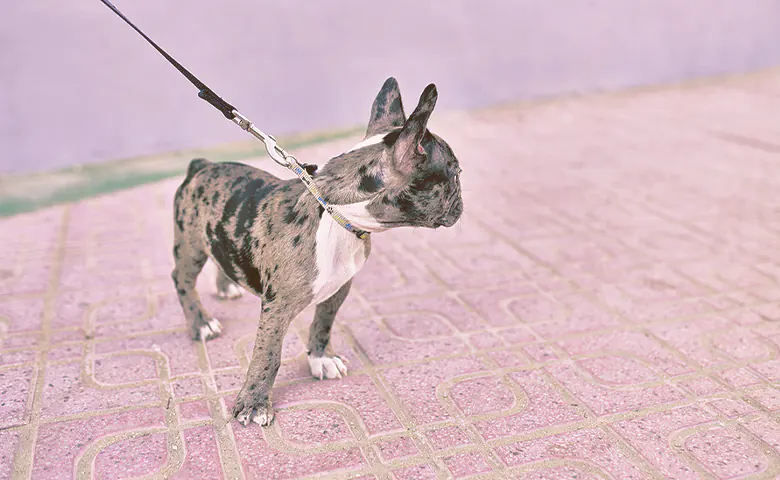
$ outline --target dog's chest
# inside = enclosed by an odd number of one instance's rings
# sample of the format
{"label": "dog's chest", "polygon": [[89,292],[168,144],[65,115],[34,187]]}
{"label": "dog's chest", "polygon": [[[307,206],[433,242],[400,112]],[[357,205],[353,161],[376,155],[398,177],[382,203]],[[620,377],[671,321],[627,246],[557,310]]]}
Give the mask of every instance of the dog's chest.
{"label": "dog's chest", "polygon": [[313,283],[313,296],[312,304],[318,304],[328,299],[333,295],[362,268],[367,258],[367,254],[365,241],[359,239],[339,225],[328,214],[323,214],[319,224],[316,236],[316,257],[317,275]]}

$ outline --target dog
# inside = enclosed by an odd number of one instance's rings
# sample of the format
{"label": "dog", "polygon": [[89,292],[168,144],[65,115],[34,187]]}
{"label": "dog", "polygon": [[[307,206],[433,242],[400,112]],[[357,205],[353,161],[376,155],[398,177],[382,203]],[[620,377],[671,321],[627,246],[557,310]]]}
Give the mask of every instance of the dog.
{"label": "dog", "polygon": [[[342,227],[327,213],[299,179],[283,180],[261,170],[239,163],[213,163],[204,159],[193,159],[187,170],[185,179],[176,192],[174,203],[174,267],[172,278],[193,339],[205,341],[220,335],[222,325],[205,311],[195,287],[198,275],[209,258],[218,266],[217,290],[220,297],[231,298],[240,295],[238,286],[262,298],[262,313],[246,378],[231,413],[245,427],[251,420],[265,427],[275,419],[270,395],[280,364],[283,339],[292,320],[308,306],[316,306],[308,341],[308,361],[313,377],[336,379],[347,373],[347,367],[330,346],[330,333],[336,314],[349,292],[352,279],[364,264],[371,251],[370,236],[363,239]],[[388,77],[374,101],[364,140],[348,151],[330,160],[313,178],[323,197],[356,227],[370,233],[406,226],[431,228],[450,227],[458,221],[463,211],[459,162],[449,145],[426,128],[439,96],[435,84],[426,86],[413,113],[406,118],[397,80]]]}

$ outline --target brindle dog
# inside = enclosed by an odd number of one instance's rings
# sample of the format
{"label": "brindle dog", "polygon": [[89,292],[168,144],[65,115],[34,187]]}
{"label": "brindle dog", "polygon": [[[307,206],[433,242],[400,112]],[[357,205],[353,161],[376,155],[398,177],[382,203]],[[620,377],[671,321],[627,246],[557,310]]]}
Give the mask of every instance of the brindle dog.
{"label": "brindle dog", "polygon": [[[220,334],[221,324],[204,309],[195,287],[197,278],[208,258],[219,266],[217,285],[219,295],[230,298],[238,295],[238,285],[262,298],[262,312],[247,377],[231,413],[245,426],[250,420],[269,426],[274,417],[270,393],[280,365],[283,339],[292,320],[308,306],[317,305],[308,341],[308,360],[314,377],[339,378],[348,370],[329,345],[331,327],[337,312],[349,292],[351,280],[367,259],[371,246],[369,237],[362,240],[333,221],[298,179],[285,180],[240,163],[212,163],[202,158],[191,161],[185,179],[175,195],[175,266],[172,276],[193,340],[207,340]],[[431,84],[425,89],[414,112],[406,119],[396,79],[389,77],[374,101],[365,140],[349,151],[330,160],[314,178],[324,197],[357,227],[372,233],[403,226],[436,228],[456,224],[463,210],[458,161],[448,144],[426,128],[437,99],[437,88]]]}

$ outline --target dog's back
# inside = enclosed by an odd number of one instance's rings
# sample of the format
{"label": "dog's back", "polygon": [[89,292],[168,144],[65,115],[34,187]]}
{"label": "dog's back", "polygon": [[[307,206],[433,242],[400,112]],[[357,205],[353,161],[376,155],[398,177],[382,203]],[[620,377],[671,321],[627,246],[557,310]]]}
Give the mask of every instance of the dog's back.
{"label": "dog's back", "polygon": [[[191,161],[188,167],[185,179],[176,192],[174,202],[174,213],[177,226],[180,230],[192,230],[199,236],[208,235],[209,226],[213,231],[224,217],[236,214],[241,207],[247,208],[256,205],[284,182],[278,178],[268,173],[250,166],[234,162],[214,163],[206,159],[198,158]],[[250,193],[252,198],[249,202],[244,201]],[[245,212],[249,215],[254,212]]]}

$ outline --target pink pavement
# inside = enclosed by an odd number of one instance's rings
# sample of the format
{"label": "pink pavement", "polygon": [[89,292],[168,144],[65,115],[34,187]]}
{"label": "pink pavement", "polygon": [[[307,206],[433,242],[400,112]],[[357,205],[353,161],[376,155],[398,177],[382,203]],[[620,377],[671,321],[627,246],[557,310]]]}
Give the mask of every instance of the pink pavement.
{"label": "pink pavement", "polygon": [[[334,348],[350,361],[350,374],[339,382],[310,379],[304,349],[310,311],[296,320],[285,342],[283,365],[273,394],[279,417],[268,430],[229,422],[228,413],[243,378],[260,309],[255,297],[220,303],[206,277],[199,290],[207,306],[225,327],[223,336],[206,344],[190,342],[171,282],[172,195],[180,178],[0,221],[0,478],[120,478],[150,475],[165,478],[369,478],[384,479],[507,478],[530,479],[589,478],[777,478],[780,469],[780,74],[773,72],[688,86],[581,97],[440,116],[431,127],[450,141],[463,163],[466,214],[452,230],[401,230],[374,235],[374,251],[337,320]],[[348,147],[355,138],[296,151],[303,161],[320,161]]]}

